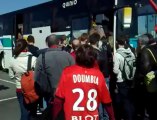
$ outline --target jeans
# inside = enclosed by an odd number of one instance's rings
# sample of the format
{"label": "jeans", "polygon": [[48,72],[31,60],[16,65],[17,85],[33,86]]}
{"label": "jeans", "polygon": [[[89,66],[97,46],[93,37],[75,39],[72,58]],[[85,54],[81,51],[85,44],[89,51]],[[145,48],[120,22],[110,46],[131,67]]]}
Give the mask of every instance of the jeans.
{"label": "jeans", "polygon": [[109,87],[109,80],[110,82],[109,77],[108,77],[106,78],[105,78],[108,89]]}
{"label": "jeans", "polygon": [[105,109],[102,104],[100,104],[98,109],[99,111],[99,120],[109,120],[109,117]]}
{"label": "jeans", "polygon": [[[109,120],[109,117],[105,109],[106,108],[103,108],[102,104],[100,104],[98,109],[99,111],[99,119],[102,120]],[[109,88],[109,78],[105,78],[106,83],[108,88]]]}
{"label": "jeans", "polygon": [[17,93],[17,98],[20,106],[21,116],[20,120],[36,120],[37,116],[36,112],[37,114],[37,106],[39,102],[38,100],[35,102],[28,105],[26,103],[25,105],[23,93],[21,92],[17,92],[16,95]]}
{"label": "jeans", "polygon": [[24,100],[23,93],[21,92],[16,92],[18,101],[20,106],[21,116],[20,120],[29,120],[29,113],[27,109],[26,108],[26,103],[25,105]]}

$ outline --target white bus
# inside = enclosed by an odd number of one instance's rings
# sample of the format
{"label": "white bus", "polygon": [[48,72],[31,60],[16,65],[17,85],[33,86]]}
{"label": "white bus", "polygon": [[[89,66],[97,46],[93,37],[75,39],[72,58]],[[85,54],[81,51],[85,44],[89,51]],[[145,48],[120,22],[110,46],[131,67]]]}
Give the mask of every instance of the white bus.
{"label": "white bus", "polygon": [[[41,48],[45,48],[45,38],[52,33],[62,35],[66,35],[71,37],[79,37],[82,33],[87,32],[92,27],[92,23],[101,24],[103,27],[105,32],[109,31],[114,33],[114,39],[116,34],[131,31],[131,36],[137,34],[136,30],[137,25],[134,25],[134,22],[125,24],[132,24],[126,29],[123,25],[124,21],[122,16],[123,10],[117,8],[122,8],[127,5],[131,5],[132,6],[135,0],[130,1],[126,0],[89,0],[55,0],[38,5],[15,11],[5,14],[0,15],[0,69],[7,69],[10,57],[12,57],[12,51],[14,47],[15,40],[16,40],[19,32],[25,37],[32,34],[35,38],[35,45]],[[135,19],[135,17],[132,18]],[[133,12],[134,14],[134,9]]]}

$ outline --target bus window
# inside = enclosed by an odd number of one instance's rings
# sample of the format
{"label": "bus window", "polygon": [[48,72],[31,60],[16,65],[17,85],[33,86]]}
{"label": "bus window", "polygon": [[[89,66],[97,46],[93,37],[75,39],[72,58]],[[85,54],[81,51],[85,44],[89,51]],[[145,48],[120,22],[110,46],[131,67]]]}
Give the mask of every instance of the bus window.
{"label": "bus window", "polygon": [[147,33],[151,33],[154,37],[155,36],[155,32],[154,27],[155,26],[157,22],[156,19],[156,15],[155,14],[151,14],[151,15],[138,16],[138,32],[139,36],[141,34]]}
{"label": "bus window", "polygon": [[80,37],[82,33],[87,33],[89,28],[89,24],[90,26],[89,22],[89,18],[87,17],[82,17],[84,18],[80,18],[72,19],[72,37],[76,38]]}
{"label": "bus window", "polygon": [[4,22],[0,21],[0,36],[4,35],[3,34],[3,23]]}
{"label": "bus window", "polygon": [[147,17],[145,16],[139,16],[138,19],[138,35],[143,35],[141,34],[147,33],[147,28],[146,30],[147,26]]}
{"label": "bus window", "polygon": [[154,14],[150,15],[148,15],[148,33],[152,33],[150,34],[154,35],[155,31],[154,32],[154,27],[156,23],[156,15]]}
{"label": "bus window", "polygon": [[12,15],[6,15],[5,17],[4,15],[3,22],[3,35],[11,35],[13,32],[13,19]]}

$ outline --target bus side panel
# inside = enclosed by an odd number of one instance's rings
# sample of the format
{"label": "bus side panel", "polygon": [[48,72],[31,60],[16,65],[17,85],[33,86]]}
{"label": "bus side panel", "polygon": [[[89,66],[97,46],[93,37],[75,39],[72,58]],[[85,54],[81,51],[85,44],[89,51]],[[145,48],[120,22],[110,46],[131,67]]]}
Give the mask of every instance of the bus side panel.
{"label": "bus side panel", "polygon": [[32,28],[32,35],[34,36],[35,40],[35,45],[40,48],[40,49],[45,48],[47,47],[45,41],[46,37],[51,34],[51,30],[50,26],[46,26],[48,27],[44,27]]}
{"label": "bus side panel", "polygon": [[3,36],[0,40],[1,40],[1,46],[2,44],[0,51],[3,51],[4,53],[3,61],[0,61],[0,64],[4,64],[2,65],[3,67],[3,69],[8,69],[9,67],[10,61],[12,58],[12,44],[11,35],[5,35],[7,36]]}

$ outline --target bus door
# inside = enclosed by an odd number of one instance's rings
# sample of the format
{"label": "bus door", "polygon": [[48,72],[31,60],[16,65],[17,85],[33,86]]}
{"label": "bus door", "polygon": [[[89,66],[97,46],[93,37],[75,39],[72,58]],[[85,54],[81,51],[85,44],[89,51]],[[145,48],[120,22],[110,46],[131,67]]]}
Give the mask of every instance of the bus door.
{"label": "bus door", "polygon": [[113,12],[111,11],[112,12],[107,12],[93,15],[93,20],[95,25],[101,27],[104,32],[105,37],[108,39],[111,46],[111,47],[115,46],[113,44]]}
{"label": "bus door", "polygon": [[71,38],[74,39],[72,38],[77,38],[81,36],[83,32],[84,33],[88,33],[88,31],[90,27],[90,21],[89,17],[81,17],[77,18],[73,18],[72,20],[71,31]]}
{"label": "bus door", "polygon": [[23,14],[16,14],[15,19],[15,33],[14,31],[15,35],[15,38],[16,40],[22,38],[23,33],[23,29],[24,25],[23,26],[24,23]]}
{"label": "bus door", "polygon": [[93,16],[93,21],[95,21],[96,25],[102,25],[103,28],[105,33],[112,32],[113,30],[113,14],[111,11],[109,15],[109,13],[103,13],[97,14]]}

